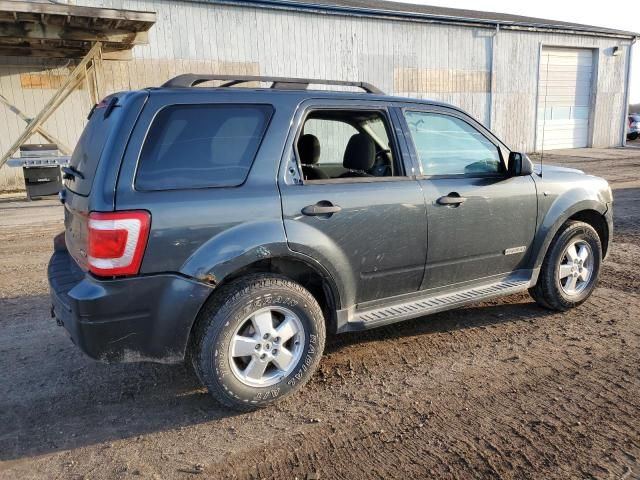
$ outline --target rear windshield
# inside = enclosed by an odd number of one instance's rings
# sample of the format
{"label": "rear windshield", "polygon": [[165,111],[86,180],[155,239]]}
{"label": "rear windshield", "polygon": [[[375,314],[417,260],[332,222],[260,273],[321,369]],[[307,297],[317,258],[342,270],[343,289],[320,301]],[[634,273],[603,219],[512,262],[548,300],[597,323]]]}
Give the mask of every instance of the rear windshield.
{"label": "rear windshield", "polygon": [[135,184],[137,189],[143,191],[237,186],[245,181],[266,129],[273,110],[270,105],[217,105],[175,105],[164,108],[155,117],[142,149]]}
{"label": "rear windshield", "polygon": [[99,163],[102,152],[115,122],[115,112],[105,118],[104,109],[96,109],[91,116],[89,122],[82,133],[70,159],[70,166],[81,174],[74,179],[65,181],[65,186],[70,190],[81,195],[87,196],[90,193],[95,173]]}

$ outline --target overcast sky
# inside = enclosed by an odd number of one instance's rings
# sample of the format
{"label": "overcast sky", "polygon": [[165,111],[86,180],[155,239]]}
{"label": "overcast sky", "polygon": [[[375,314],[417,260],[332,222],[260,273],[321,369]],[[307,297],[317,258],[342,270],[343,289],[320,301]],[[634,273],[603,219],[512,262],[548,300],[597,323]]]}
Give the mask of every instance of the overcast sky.
{"label": "overcast sky", "polygon": [[[432,0],[404,0],[406,2],[465,9],[516,14],[547,19],[559,20],[618,29],[627,31],[640,32],[640,4],[636,1],[607,0],[609,1],[540,0],[521,2],[516,2],[512,0],[458,0],[454,1]],[[630,96],[630,103],[640,103],[640,40],[633,48]]]}

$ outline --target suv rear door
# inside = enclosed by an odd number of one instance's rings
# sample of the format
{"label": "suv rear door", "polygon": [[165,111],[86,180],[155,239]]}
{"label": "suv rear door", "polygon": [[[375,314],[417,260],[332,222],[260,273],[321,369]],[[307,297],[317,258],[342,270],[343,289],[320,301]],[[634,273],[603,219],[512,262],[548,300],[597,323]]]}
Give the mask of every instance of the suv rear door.
{"label": "suv rear door", "polygon": [[[427,245],[424,198],[419,184],[411,174],[411,166],[403,161],[407,156],[406,146],[398,141],[388,102],[354,100],[350,101],[310,100],[302,104],[295,117],[285,153],[280,183],[284,224],[289,246],[292,250],[311,256],[327,268],[342,283],[346,298],[341,299],[344,307],[416,291],[422,281]],[[382,142],[381,137],[388,136],[390,150],[398,165],[394,176],[360,176],[348,177],[349,173],[342,165],[344,152],[351,136],[358,134],[357,128],[349,125],[340,126],[341,121],[337,118],[315,123],[312,128],[306,128],[304,134],[312,134],[318,137],[322,154],[318,168],[329,176],[348,175],[342,178],[307,180],[300,178],[302,171],[296,146],[307,117],[312,114],[330,116],[344,111],[346,116],[371,115],[383,120],[372,122],[371,132]],[[335,159],[326,163],[324,156],[328,151]],[[321,208],[332,208],[339,211],[322,214]]]}
{"label": "suv rear door", "polygon": [[509,177],[505,170],[509,151],[490,132],[468,116],[458,111],[442,107],[415,104],[404,107],[401,116],[405,124],[408,146],[412,150],[419,173],[418,180],[424,191],[427,207],[429,246],[422,289],[443,287],[509,273],[525,267],[529,248],[534,238],[537,216],[537,199],[535,183],[531,176]]}

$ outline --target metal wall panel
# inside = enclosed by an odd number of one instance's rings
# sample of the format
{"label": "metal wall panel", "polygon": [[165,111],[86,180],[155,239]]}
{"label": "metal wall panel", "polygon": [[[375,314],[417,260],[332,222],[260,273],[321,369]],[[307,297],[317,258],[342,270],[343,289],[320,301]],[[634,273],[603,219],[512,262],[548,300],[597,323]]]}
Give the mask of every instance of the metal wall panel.
{"label": "metal wall panel", "polygon": [[[132,61],[105,61],[105,82],[107,92],[158,85],[170,77],[187,72],[264,74],[369,81],[389,93],[439,100],[461,107],[494,130],[510,147],[531,152],[535,145],[539,54],[541,45],[596,49],[591,135],[591,145],[600,147],[618,145],[621,139],[627,42],[588,36],[543,33],[482,28],[293,11],[173,0],[75,0],[76,4],[157,12],[157,22],[149,31],[149,45],[135,46]],[[40,67],[26,66],[15,59],[0,59],[5,65],[0,71],[0,92],[33,116],[55,90],[24,89],[19,83],[20,73],[40,71]],[[80,134],[88,107],[85,91],[80,91],[44,126],[73,144]],[[0,105],[0,144],[5,149],[19,136],[24,124]],[[0,169],[0,191],[19,187],[22,181],[19,171]],[[622,54],[613,57],[610,52],[612,46],[622,46]]]}
{"label": "metal wall panel", "polygon": [[[495,121],[491,127],[511,148],[528,152],[535,150],[538,92],[538,81],[541,47],[566,47],[592,49],[594,53],[594,79],[592,89],[589,146],[601,148],[620,145],[621,139],[623,113],[627,110],[624,104],[625,72],[629,42],[623,40],[576,35],[538,33],[522,31],[500,30],[496,40],[494,67],[494,74],[496,94],[493,103]],[[618,46],[622,52],[618,56],[613,55],[613,46]]]}

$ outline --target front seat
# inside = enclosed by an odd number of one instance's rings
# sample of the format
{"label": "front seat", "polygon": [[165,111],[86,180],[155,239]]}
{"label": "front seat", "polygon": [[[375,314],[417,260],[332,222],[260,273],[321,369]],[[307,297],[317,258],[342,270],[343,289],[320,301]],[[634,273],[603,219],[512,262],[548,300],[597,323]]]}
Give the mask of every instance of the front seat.
{"label": "front seat", "polygon": [[363,133],[359,133],[353,135],[349,140],[343,158],[343,167],[350,171],[341,174],[341,178],[358,177],[367,177],[372,176],[368,171],[374,166],[375,160],[375,145],[371,137]]}
{"label": "front seat", "polygon": [[311,134],[303,134],[298,141],[298,151],[302,168],[302,172],[305,180],[329,179],[329,177],[326,173],[319,169],[317,165],[320,157],[320,144],[318,138]]}

